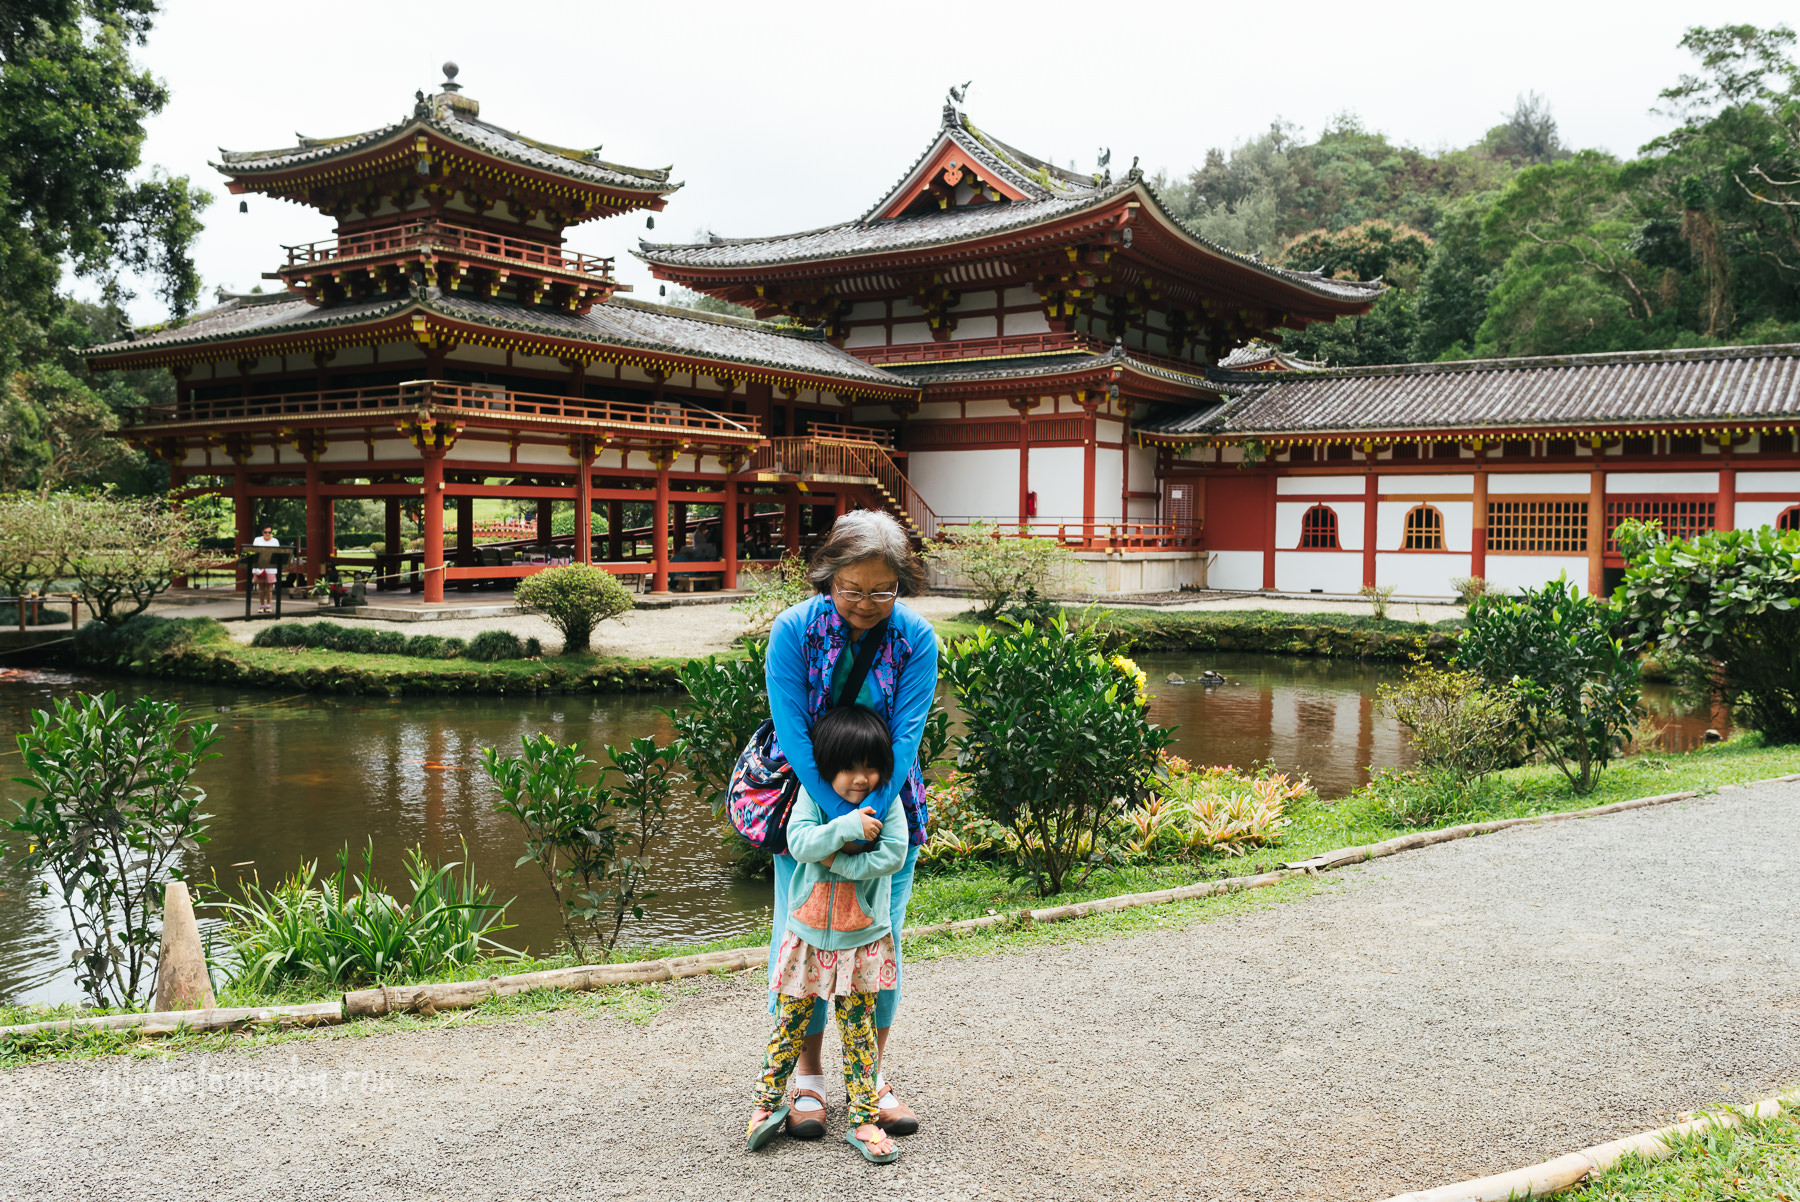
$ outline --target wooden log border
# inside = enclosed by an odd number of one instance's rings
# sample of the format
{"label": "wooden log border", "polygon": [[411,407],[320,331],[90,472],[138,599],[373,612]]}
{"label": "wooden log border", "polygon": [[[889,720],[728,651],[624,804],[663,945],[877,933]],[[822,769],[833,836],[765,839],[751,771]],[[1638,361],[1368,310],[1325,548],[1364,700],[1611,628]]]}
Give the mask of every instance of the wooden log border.
{"label": "wooden log border", "polygon": [[[765,964],[765,949],[758,947],[619,964],[589,965],[447,983],[381,987],[345,993],[339,1001],[299,1005],[125,1014],[0,1027],[0,1040],[28,1040],[83,1031],[132,1030],[147,1036],[333,1025],[351,1019],[406,1013],[431,1015],[446,1009],[460,1009],[536,989],[590,990],[628,984],[651,983],[715,973],[734,973]],[[996,928],[1075,920],[1106,913],[1245,891],[1275,885],[1285,880],[1514,827],[1591,818],[1694,798],[1694,792],[1676,792],[1580,810],[1456,826],[1398,837],[1379,843],[1337,849],[1263,873],[1171,888],[904,929],[903,939],[962,935]],[[1720,787],[1719,793],[1755,785],[1800,781],[1800,772],[1770,779]]]}
{"label": "wooden log border", "polygon": [[1513,1199],[1540,1198],[1575,1188],[1593,1175],[1611,1168],[1626,1154],[1634,1152],[1647,1160],[1660,1160],[1672,1155],[1671,1140],[1685,1135],[1721,1127],[1739,1126],[1746,1118],[1770,1118],[1780,1113],[1784,1106],[1800,1105],[1800,1089],[1746,1106],[1728,1108],[1724,1111],[1585,1148],[1543,1163],[1487,1177],[1394,1196],[1386,1202],[1509,1202]]}

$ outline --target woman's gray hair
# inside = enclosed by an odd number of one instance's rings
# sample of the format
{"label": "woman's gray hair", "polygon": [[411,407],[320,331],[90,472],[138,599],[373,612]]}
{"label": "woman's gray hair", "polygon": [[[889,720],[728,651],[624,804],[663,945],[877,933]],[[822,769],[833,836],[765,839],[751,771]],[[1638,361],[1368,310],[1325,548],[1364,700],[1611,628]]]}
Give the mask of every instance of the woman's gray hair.
{"label": "woman's gray hair", "polygon": [[806,573],[807,581],[821,594],[830,593],[835,575],[844,568],[872,560],[879,560],[894,572],[900,593],[906,597],[923,592],[925,580],[924,565],[912,548],[911,541],[899,522],[886,512],[873,510],[854,510],[837,519],[825,541],[813,555]]}

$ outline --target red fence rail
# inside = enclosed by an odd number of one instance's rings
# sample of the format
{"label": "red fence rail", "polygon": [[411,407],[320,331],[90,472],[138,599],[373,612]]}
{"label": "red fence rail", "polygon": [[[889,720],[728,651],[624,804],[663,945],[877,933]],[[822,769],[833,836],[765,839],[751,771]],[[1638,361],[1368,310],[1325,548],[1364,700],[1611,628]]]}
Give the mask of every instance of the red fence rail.
{"label": "red fence rail", "polygon": [[[1130,521],[1031,521],[998,525],[991,536],[995,538],[1049,537],[1075,550],[1103,551],[1150,550],[1202,550],[1204,545],[1204,522],[1196,519],[1182,523]],[[965,521],[947,521],[940,524],[940,532],[947,537],[965,533],[971,524]]]}
{"label": "red fence rail", "polygon": [[304,244],[284,245],[290,268],[332,263],[345,259],[397,253],[425,247],[483,255],[547,269],[610,278],[615,259],[578,253],[571,254],[554,245],[434,222],[423,222],[358,233]]}

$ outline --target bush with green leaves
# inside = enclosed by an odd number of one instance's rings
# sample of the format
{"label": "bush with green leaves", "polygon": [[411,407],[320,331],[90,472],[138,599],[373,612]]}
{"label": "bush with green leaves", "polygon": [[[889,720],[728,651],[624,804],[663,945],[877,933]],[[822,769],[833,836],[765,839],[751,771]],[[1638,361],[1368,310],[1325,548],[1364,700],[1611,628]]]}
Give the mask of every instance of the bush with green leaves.
{"label": "bush with green leaves", "polygon": [[745,616],[744,640],[766,639],[776,618],[788,609],[813,595],[816,590],[806,578],[807,561],[796,555],[785,552],[778,564],[771,569],[747,568],[740,571],[739,586],[747,595],[733,605],[734,610]]}
{"label": "bush with green leaves", "polygon": [[677,736],[679,752],[686,765],[697,799],[709,805],[737,874],[764,878],[772,872],[771,854],[751,846],[732,825],[726,813],[727,788],[738,757],[760,724],[771,715],[766,688],[766,642],[758,638],[746,641],[747,657],[741,660],[691,660],[676,672],[691,702],[683,709],[664,709]]}
{"label": "bush with green leaves", "polygon": [[1372,607],[1372,616],[1376,622],[1386,621],[1392,597],[1396,590],[1396,585],[1368,585],[1361,588],[1358,593],[1369,601]]}
{"label": "bush with green leaves", "polygon": [[1485,578],[1478,576],[1452,576],[1449,582],[1457,597],[1458,602],[1466,606],[1476,598],[1489,591],[1489,583]]}
{"label": "bush with green leaves", "polygon": [[30,792],[5,827],[18,867],[39,879],[44,897],[55,887],[76,942],[73,962],[79,983],[97,1005],[134,1006],[149,990],[159,942],[159,920],[164,884],[183,877],[181,859],[206,839],[205,793],[191,778],[217,738],[216,725],[190,719],[172,704],[145,697],[126,705],[110,693],[55,701],[51,709],[33,712],[30,729],[16,738],[25,774],[15,779]]}
{"label": "bush with green leaves", "polygon": [[1446,773],[1453,783],[1464,783],[1484,776],[1511,762],[1517,742],[1518,700],[1509,688],[1491,687],[1474,671],[1444,668],[1418,657],[1399,683],[1383,683],[1377,688],[1377,710],[1397,719],[1409,732],[1411,743],[1423,765]]}
{"label": "bush with green leaves", "polygon": [[1538,589],[1527,589],[1514,598],[1485,594],[1469,607],[1468,624],[1454,658],[1455,665],[1479,675],[1489,687],[1509,689],[1518,700],[1517,726],[1529,753],[1541,755],[1565,774],[1577,795],[1591,792],[1606,764],[1620,754],[1641,714],[1639,656],[1616,635],[1620,610],[1607,600],[1585,596],[1563,577]]}
{"label": "bush with green leaves", "polygon": [[517,635],[503,629],[489,629],[475,635],[468,643],[462,654],[464,658],[478,662],[496,662],[502,660],[515,660],[527,658],[527,648]]}
{"label": "bush with green leaves", "polygon": [[337,853],[338,872],[319,880],[316,861],[304,863],[294,874],[269,889],[256,878],[241,884],[239,898],[209,898],[207,904],[226,919],[221,932],[232,982],[265,992],[294,981],[346,988],[367,984],[415,980],[452,965],[467,965],[484,954],[512,952],[492,939],[494,933],[508,928],[504,912],[511,902],[496,903],[490,886],[476,881],[472,864],[435,862],[416,846],[405,855],[411,898],[403,904],[373,873],[373,840],[364,847],[362,872],[352,874],[348,844]]}
{"label": "bush with green leaves", "polygon": [[667,800],[684,778],[677,772],[679,745],[659,746],[651,737],[639,737],[624,749],[606,746],[607,761],[594,781],[583,778],[598,764],[583,753],[580,744],[561,744],[544,734],[524,735],[521,755],[507,758],[493,748],[482,748],[483,766],[502,796],[495,811],[513,817],[524,828],[526,852],[516,863],[536,862],[555,898],[570,948],[581,960],[611,955],[627,917],[642,918],[644,904],[658,895],[650,889],[649,850],[665,830]]}
{"label": "bush with green leaves", "polygon": [[592,631],[600,622],[621,616],[635,606],[632,595],[610,571],[590,565],[580,563],[548,568],[520,581],[514,595],[516,602],[527,610],[543,615],[563,636],[562,655],[589,650]]}
{"label": "bush with green leaves", "polygon": [[431,635],[413,635],[405,640],[404,654],[410,657],[430,659],[448,659],[463,656],[468,644],[462,638]]}
{"label": "bush with green leaves", "polygon": [[1653,650],[1685,691],[1730,704],[1734,718],[1777,743],[1800,743],[1800,531],[1780,532],[1765,526],[1757,531],[1714,531],[1693,539],[1665,542],[1655,537],[1632,538],[1630,566],[1619,591],[1634,645]]}
{"label": "bush with green leaves", "polygon": [[1077,588],[1073,553],[1054,537],[1032,537],[1029,527],[1020,527],[1016,536],[991,523],[979,519],[954,532],[944,532],[928,552],[943,571],[966,580],[982,602],[981,617],[993,618],[1016,597],[1039,598],[1058,588]]}
{"label": "bush with green leaves", "polygon": [[1042,630],[1028,622],[998,636],[989,627],[953,646],[944,674],[961,707],[966,730],[956,739],[958,768],[965,775],[974,804],[1016,840],[1019,872],[1031,878],[1040,896],[1080,886],[1096,862],[1106,835],[1122,814],[1145,803],[1160,754],[1174,738],[1171,731],[1151,723],[1135,669],[1128,670],[1107,654],[1101,635],[1057,619]]}

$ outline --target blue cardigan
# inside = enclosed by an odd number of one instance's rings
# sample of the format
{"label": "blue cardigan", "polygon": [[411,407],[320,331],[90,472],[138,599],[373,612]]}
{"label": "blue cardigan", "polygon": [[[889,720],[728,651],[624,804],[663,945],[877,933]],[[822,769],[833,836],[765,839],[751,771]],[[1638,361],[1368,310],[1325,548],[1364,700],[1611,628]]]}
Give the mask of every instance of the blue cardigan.
{"label": "blue cardigan", "polygon": [[[819,594],[788,609],[773,624],[766,661],[766,680],[778,747],[828,822],[852,810],[819,775],[810,737],[811,726],[832,704],[831,675],[849,645],[850,631],[829,595]],[[903,804],[911,844],[923,845],[928,816],[919,755],[923,729],[935,695],[938,673],[938,645],[934,627],[904,604],[896,602],[869,676],[876,708],[888,722],[893,741],[895,773],[862,803],[883,814],[897,796]]]}

